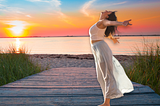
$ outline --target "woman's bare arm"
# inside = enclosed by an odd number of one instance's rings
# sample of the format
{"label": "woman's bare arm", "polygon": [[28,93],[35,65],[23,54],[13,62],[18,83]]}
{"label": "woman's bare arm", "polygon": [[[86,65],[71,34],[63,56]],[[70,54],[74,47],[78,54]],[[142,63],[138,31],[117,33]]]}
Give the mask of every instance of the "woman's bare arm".
{"label": "woman's bare arm", "polygon": [[107,27],[108,26],[117,26],[124,25],[122,26],[132,25],[128,22],[132,20],[128,20],[123,22],[114,21],[110,21],[105,19],[103,21],[103,25]]}

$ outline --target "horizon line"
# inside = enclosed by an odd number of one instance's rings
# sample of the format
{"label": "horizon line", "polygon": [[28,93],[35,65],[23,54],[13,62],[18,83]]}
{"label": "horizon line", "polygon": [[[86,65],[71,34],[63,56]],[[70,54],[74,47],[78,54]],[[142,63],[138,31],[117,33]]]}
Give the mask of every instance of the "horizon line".
{"label": "horizon line", "polygon": [[[0,37],[1,38],[32,38],[45,37],[89,37],[89,35],[80,36],[68,35],[66,36],[35,36],[21,37]],[[115,35],[115,37],[117,37],[120,36],[118,37],[123,36],[160,36],[160,35],[154,34],[150,35]]]}

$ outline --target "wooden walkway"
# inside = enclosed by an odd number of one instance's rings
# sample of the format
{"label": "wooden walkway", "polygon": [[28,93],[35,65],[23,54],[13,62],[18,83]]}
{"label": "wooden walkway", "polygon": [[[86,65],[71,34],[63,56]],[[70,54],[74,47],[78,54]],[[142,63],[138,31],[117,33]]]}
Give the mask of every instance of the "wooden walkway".
{"label": "wooden walkway", "polygon": [[[97,81],[96,76],[95,69],[93,68],[55,68],[27,77],[22,79],[6,85],[0,87],[0,106],[96,106],[102,103],[103,103],[103,99],[100,87]],[[153,91],[152,89],[147,86],[141,85],[133,82],[135,90],[131,93],[125,94],[125,96],[120,98],[111,100],[111,106],[160,106],[160,96]]]}

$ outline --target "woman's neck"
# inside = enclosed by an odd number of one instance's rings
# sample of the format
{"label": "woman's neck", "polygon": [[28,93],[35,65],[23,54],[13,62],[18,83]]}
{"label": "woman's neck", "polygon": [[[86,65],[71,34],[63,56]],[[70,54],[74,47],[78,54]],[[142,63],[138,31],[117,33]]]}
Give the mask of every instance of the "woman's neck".
{"label": "woman's neck", "polygon": [[100,17],[99,21],[100,20],[104,20],[105,18],[104,17]]}

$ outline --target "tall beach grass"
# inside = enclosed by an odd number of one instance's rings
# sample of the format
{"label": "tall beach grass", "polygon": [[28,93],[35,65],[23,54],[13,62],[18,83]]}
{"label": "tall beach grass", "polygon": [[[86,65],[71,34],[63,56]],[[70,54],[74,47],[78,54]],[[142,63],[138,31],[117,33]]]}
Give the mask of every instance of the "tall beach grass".
{"label": "tall beach grass", "polygon": [[160,95],[160,46],[158,42],[152,43],[146,43],[144,40],[143,45],[143,49],[141,52],[140,49],[137,47],[135,47],[135,48],[137,52],[135,53],[135,57],[133,59],[133,65],[129,68],[129,72],[128,70],[127,73],[130,79],[135,82],[145,85],[147,85],[153,89],[156,93]]}
{"label": "tall beach grass", "polygon": [[17,80],[25,77],[36,73],[41,72],[41,68],[39,66],[32,63],[31,59],[29,59],[29,55],[25,54],[27,53],[27,50],[24,48],[22,48],[17,51],[15,47],[11,46],[10,45],[9,49],[5,50],[0,49],[0,86]]}

